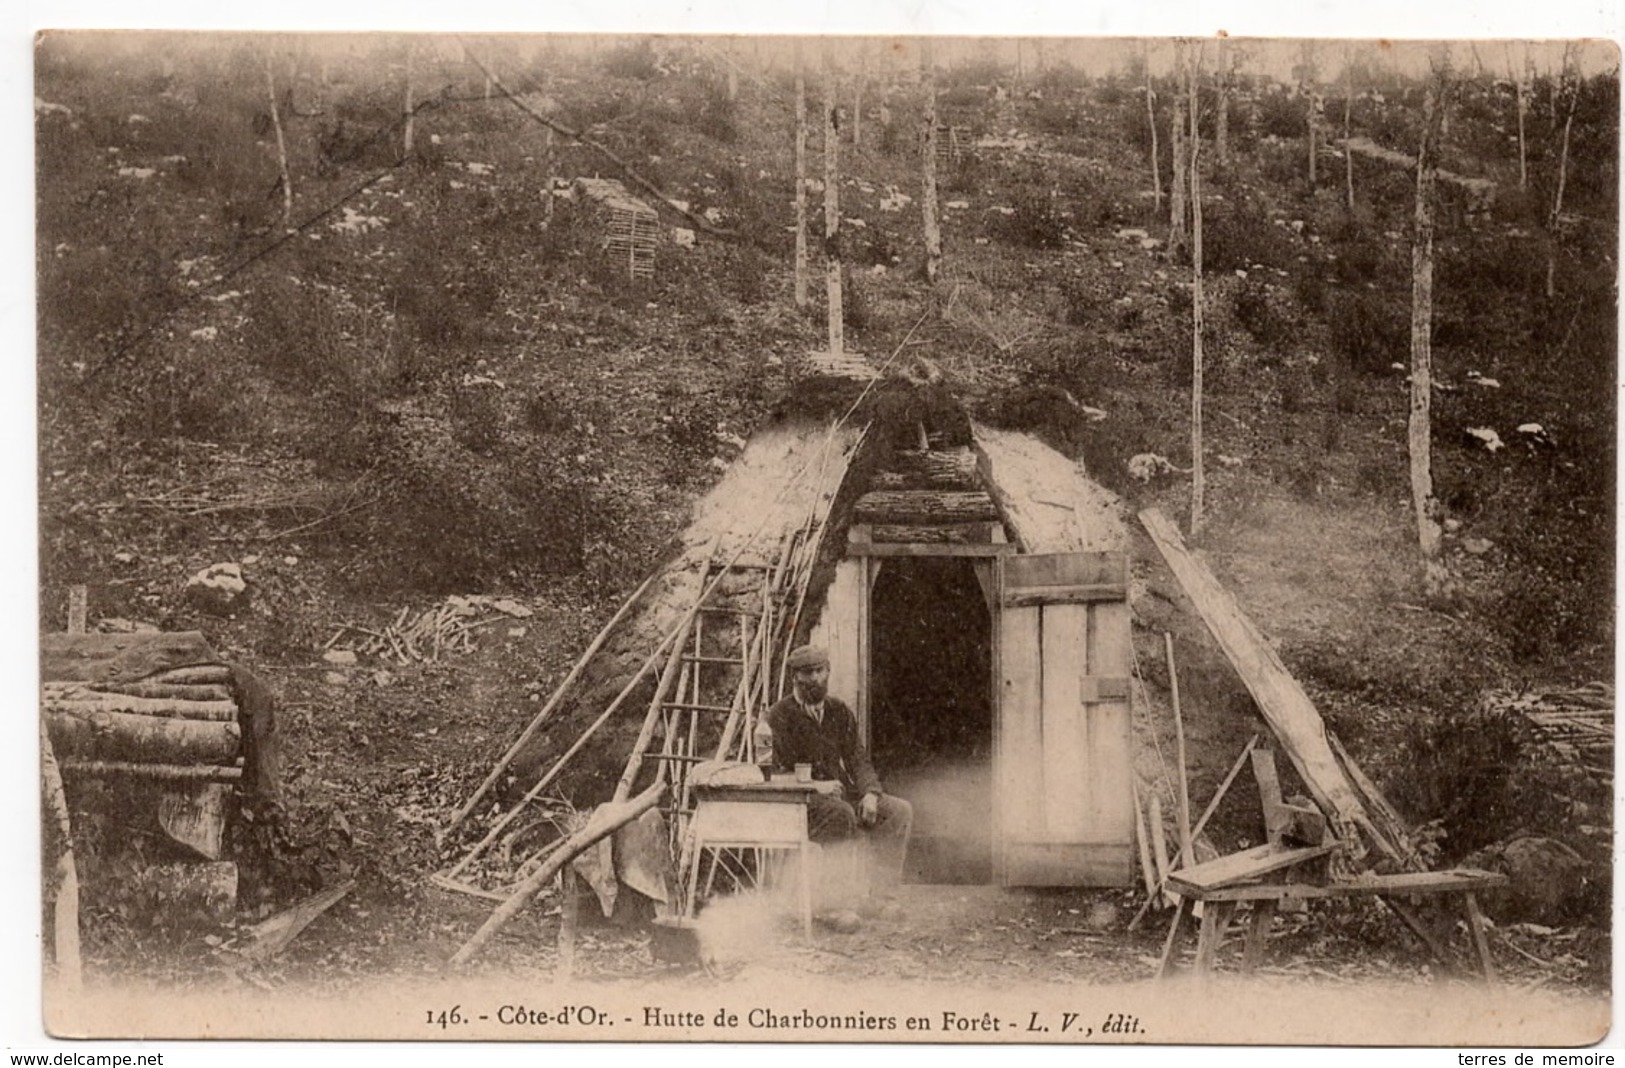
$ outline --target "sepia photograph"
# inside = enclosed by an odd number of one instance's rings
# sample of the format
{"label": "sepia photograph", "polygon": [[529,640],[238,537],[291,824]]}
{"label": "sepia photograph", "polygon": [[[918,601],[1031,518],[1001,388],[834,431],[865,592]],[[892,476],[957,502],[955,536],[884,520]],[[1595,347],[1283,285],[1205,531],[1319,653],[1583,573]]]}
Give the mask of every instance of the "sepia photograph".
{"label": "sepia photograph", "polygon": [[18,972],[38,987],[43,1040],[454,1042],[1552,1048],[1576,1065],[1612,1039],[1620,47],[1609,38],[871,33],[39,29],[32,43],[34,406],[17,412],[36,452],[38,729],[17,743],[40,817],[19,912],[39,925]]}

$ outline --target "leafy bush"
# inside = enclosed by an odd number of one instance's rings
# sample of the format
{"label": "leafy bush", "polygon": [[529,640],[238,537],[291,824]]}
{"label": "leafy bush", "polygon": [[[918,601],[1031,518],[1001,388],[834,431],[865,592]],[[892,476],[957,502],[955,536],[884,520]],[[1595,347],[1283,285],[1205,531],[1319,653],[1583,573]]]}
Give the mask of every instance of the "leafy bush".
{"label": "leafy bush", "polygon": [[1224,272],[1261,265],[1283,268],[1296,261],[1294,251],[1280,230],[1267,219],[1250,211],[1216,214],[1204,220],[1203,245],[1203,265],[1205,271]]}
{"label": "leafy bush", "polygon": [[1232,310],[1238,323],[1259,343],[1273,350],[1279,350],[1287,346],[1297,335],[1296,324],[1272,301],[1270,287],[1250,277],[1236,291]]}
{"label": "leafy bush", "polygon": [[1402,810],[1426,821],[1437,821],[1444,831],[1443,850],[1452,860],[1521,831],[1540,831],[1565,826],[1571,805],[1557,779],[1557,769],[1540,764],[1528,727],[1510,713],[1469,710],[1408,719],[1398,727],[1396,764],[1406,769],[1405,774],[1391,777],[1385,785],[1391,801]]}
{"label": "leafy bush", "polygon": [[602,59],[602,67],[606,74],[616,78],[637,81],[651,81],[659,75],[658,61],[651,40],[644,38],[625,42],[610,50]]}
{"label": "leafy bush", "polygon": [[1407,363],[1409,350],[1408,308],[1378,294],[1367,291],[1340,291],[1332,294],[1328,307],[1327,325],[1333,347],[1347,361],[1350,368],[1361,373],[1376,375],[1388,373],[1393,362]]}
{"label": "leafy bush", "polygon": [[1065,246],[1068,233],[1066,218],[1056,199],[1043,190],[1023,189],[1012,196],[1013,214],[996,213],[990,217],[989,233],[997,239],[1016,246],[1038,249],[1056,249]]}

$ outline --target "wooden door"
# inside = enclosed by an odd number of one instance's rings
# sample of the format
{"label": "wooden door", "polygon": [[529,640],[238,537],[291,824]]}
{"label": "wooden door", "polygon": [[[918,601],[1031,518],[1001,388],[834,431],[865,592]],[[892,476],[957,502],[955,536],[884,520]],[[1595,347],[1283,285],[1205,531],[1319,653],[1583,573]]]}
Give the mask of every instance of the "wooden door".
{"label": "wooden door", "polygon": [[995,651],[995,871],[1002,885],[1127,886],[1132,881],[1134,811],[1129,686],[1132,653],[1127,592],[1127,556],[1118,552],[1006,556],[999,561]]}

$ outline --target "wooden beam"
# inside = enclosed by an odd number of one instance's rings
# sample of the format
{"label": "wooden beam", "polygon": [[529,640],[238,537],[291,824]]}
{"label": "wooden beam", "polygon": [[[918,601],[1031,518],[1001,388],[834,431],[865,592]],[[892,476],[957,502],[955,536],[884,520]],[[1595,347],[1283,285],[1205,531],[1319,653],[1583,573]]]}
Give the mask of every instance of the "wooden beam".
{"label": "wooden beam", "polygon": [[996,523],[981,521],[970,523],[933,524],[874,524],[869,528],[867,540],[874,543],[958,544],[991,544],[994,540],[993,533]]}
{"label": "wooden beam", "polygon": [[1003,604],[1008,607],[1020,607],[1034,605],[1083,604],[1126,600],[1128,593],[1127,584],[1089,584],[1008,589],[1004,592]]}
{"label": "wooden beam", "polygon": [[1018,551],[1018,546],[1007,543],[966,544],[940,544],[859,542],[848,544],[847,555],[866,557],[989,557],[1013,555]]}
{"label": "wooden beam", "polygon": [[1360,828],[1375,847],[1390,859],[1418,868],[1420,863],[1414,852],[1403,848],[1403,826],[1379,826],[1331,749],[1324,723],[1311,700],[1243,611],[1203,562],[1189,552],[1173,524],[1157,508],[1141,511],[1139,518],[1208,628],[1246,686],[1319,807]]}

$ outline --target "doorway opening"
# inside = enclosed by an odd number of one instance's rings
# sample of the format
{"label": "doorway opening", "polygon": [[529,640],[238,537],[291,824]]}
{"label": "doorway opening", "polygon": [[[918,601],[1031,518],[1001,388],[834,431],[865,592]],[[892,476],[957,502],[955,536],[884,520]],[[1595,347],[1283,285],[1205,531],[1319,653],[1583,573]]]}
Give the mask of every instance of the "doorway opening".
{"label": "doorway opening", "polygon": [[972,558],[923,556],[885,558],[870,590],[869,718],[872,754],[888,790],[912,802],[915,817],[904,880],[919,883],[989,883],[992,878],[992,797],[991,619]]}

